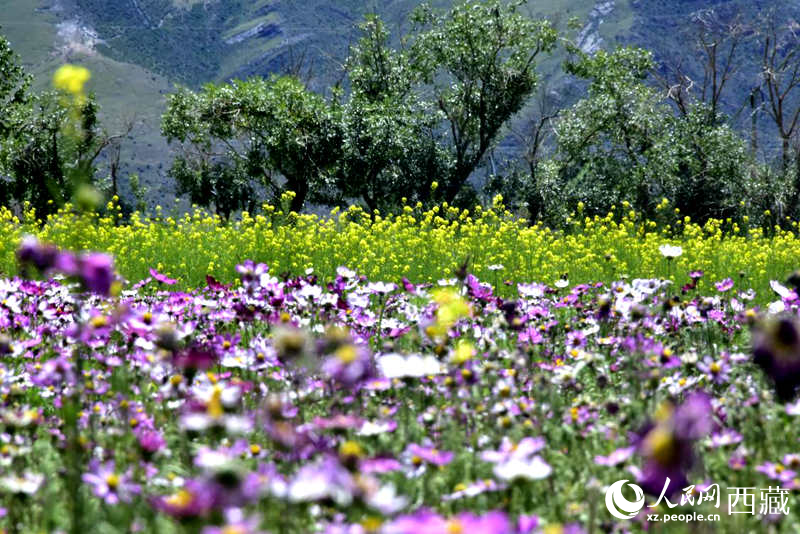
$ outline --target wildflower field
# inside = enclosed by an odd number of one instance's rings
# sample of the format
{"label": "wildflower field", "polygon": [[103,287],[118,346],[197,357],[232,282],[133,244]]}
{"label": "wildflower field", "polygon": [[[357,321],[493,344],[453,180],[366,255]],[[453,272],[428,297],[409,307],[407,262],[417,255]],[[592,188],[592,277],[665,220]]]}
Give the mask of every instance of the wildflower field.
{"label": "wildflower field", "polygon": [[227,224],[203,213],[117,223],[115,205],[105,217],[61,212],[42,224],[3,212],[2,279],[0,283],[0,525],[8,532],[323,533],[336,534],[489,534],[639,532],[797,532],[800,528],[800,445],[798,439],[800,360],[799,280],[791,275],[800,245],[795,232],[744,227],[722,221],[700,227],[687,222],[667,233],[627,212],[574,223],[572,231],[558,233],[514,219],[499,205],[473,214],[444,206],[425,213],[411,206],[399,217],[370,217],[356,209],[324,218],[275,210]]}

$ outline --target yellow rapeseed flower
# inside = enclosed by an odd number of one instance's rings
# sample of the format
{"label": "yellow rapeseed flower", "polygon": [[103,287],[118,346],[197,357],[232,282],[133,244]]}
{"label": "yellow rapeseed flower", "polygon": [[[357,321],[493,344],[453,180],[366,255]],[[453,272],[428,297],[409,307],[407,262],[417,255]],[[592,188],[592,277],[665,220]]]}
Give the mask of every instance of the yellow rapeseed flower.
{"label": "yellow rapeseed flower", "polygon": [[53,84],[56,88],[67,92],[77,96],[83,93],[85,83],[91,78],[91,73],[87,68],[80,66],[69,64],[65,64],[56,71],[53,78]]}

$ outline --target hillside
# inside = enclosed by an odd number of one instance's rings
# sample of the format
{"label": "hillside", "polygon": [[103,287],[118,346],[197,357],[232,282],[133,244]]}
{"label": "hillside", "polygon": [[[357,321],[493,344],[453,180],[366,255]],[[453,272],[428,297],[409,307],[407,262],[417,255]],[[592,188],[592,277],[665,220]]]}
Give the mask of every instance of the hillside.
{"label": "hillside", "polygon": [[[119,128],[124,121],[136,120],[133,137],[124,147],[125,172],[138,172],[150,189],[150,201],[167,203],[173,189],[164,175],[170,159],[168,148],[157,132],[165,95],[175,83],[196,87],[205,82],[297,69],[320,91],[339,78],[339,66],[356,34],[354,26],[366,12],[378,11],[395,31],[404,28],[407,15],[418,2],[411,0],[337,0],[285,1],[263,0],[6,0],[0,15],[0,26],[41,86],[46,86],[55,67],[66,61],[83,63],[94,72],[90,88],[97,93],[109,129]],[[782,0],[694,0],[666,3],[641,0],[531,0],[527,6],[532,16],[552,17],[562,28],[574,16],[585,23],[578,39],[585,50],[627,42],[654,49],[659,58],[671,57],[683,47],[685,29],[692,14],[704,8],[741,9],[752,15],[773,8],[796,9]],[[749,88],[744,81],[734,83],[729,107],[733,110]],[[556,73],[561,59],[557,57],[545,64],[545,71]],[[570,88],[555,78],[550,85],[567,94]],[[753,68],[743,67],[742,77]]]}

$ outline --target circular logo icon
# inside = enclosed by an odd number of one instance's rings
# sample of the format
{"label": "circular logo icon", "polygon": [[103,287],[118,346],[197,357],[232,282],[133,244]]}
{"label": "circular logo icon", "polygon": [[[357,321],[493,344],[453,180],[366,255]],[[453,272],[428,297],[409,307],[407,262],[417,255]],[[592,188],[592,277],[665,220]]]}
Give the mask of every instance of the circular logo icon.
{"label": "circular logo icon", "polygon": [[643,507],[645,501],[642,489],[637,485],[631,483],[627,485],[632,488],[635,494],[635,501],[628,501],[622,494],[622,490],[627,480],[621,480],[612,484],[607,490],[605,496],[605,501],[608,511],[615,517],[619,519],[633,519]]}

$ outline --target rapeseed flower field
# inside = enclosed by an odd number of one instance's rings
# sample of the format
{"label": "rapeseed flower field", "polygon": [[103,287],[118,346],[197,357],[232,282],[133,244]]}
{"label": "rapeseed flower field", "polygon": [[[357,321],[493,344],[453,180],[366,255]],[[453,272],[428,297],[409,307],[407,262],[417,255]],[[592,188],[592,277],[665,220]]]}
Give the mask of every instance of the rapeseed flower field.
{"label": "rapeseed flower field", "polygon": [[[680,285],[690,282],[689,271],[704,271],[699,289],[709,288],[709,283],[731,278],[736,286],[751,288],[767,295],[770,280],[783,280],[798,267],[800,244],[796,223],[787,228],[750,226],[747,221],[711,220],[702,225],[672,213],[672,225],[643,220],[624,205],[604,217],[584,217],[575,212],[564,230],[558,231],[514,217],[497,197],[491,207],[462,210],[444,204],[430,209],[408,205],[397,215],[368,214],[361,208],[336,209],[328,216],[291,213],[267,204],[262,214],[245,214],[231,223],[200,209],[181,215],[171,215],[161,207],[150,218],[135,214],[123,223],[119,205],[111,201],[103,215],[78,213],[69,205],[43,222],[29,211],[18,217],[6,209],[0,209],[0,271],[10,275],[16,272],[15,250],[24,234],[74,250],[102,250],[115,256],[119,273],[129,280],[143,279],[152,267],[178,280],[182,288],[195,288],[205,283],[206,273],[223,281],[235,281],[235,266],[245,259],[266,263],[277,273],[302,274],[311,269],[321,277],[332,276],[338,266],[346,265],[371,278],[398,282],[404,278],[417,283],[451,277],[456,269],[467,261],[470,272],[493,284],[501,294],[508,282],[537,281],[552,283],[563,278],[572,283],[606,282],[622,278],[668,278]],[[681,254],[673,258],[661,252],[664,245],[680,247]]]}

